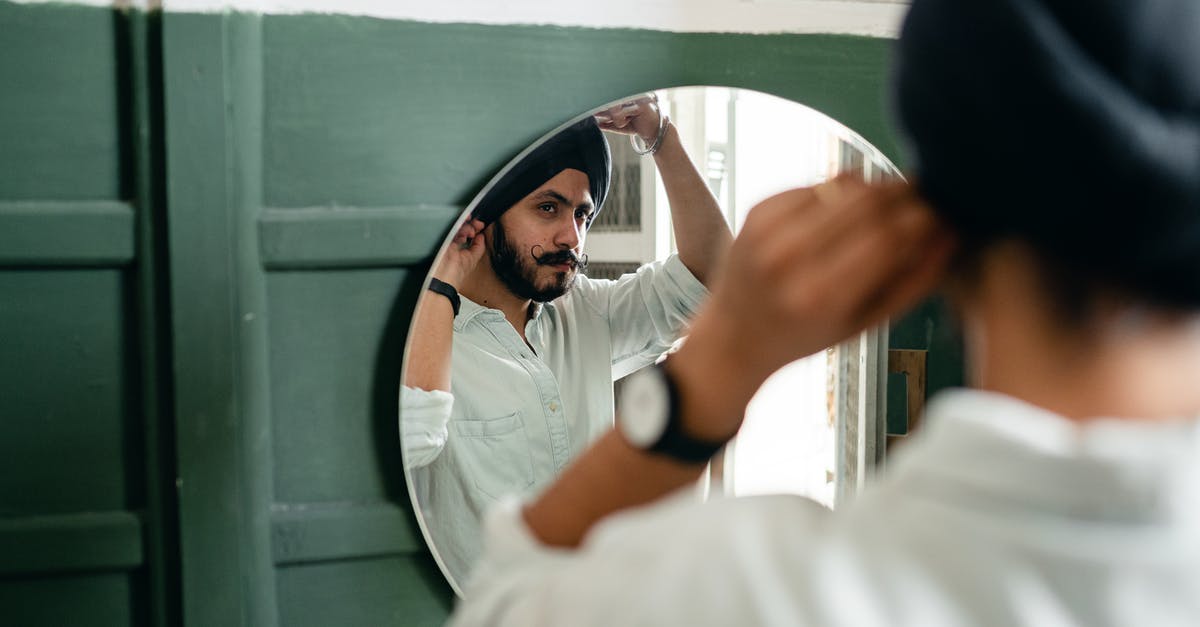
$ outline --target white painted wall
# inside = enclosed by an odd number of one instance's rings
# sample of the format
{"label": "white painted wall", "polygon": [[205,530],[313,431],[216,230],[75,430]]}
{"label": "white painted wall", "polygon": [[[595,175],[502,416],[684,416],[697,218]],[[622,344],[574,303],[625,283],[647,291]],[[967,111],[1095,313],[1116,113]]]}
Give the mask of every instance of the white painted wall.
{"label": "white painted wall", "polygon": [[[76,4],[164,9],[173,12],[217,12],[230,9],[274,14],[315,13],[358,15],[432,22],[458,22],[500,24],[543,24],[605,28],[635,28],[682,32],[805,33],[829,33],[895,37],[907,6],[907,1],[875,0],[601,0],[585,2],[578,0],[113,0],[67,0]],[[62,0],[16,0],[20,2],[45,2]]]}

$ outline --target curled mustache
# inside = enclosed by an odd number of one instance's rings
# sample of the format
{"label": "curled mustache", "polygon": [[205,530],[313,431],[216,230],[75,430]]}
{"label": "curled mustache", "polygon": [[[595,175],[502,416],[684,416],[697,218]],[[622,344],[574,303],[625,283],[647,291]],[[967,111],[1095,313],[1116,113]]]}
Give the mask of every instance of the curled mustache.
{"label": "curled mustache", "polygon": [[587,254],[578,254],[572,249],[562,249],[557,251],[545,252],[544,248],[540,245],[536,245],[531,248],[531,255],[538,265],[555,265],[565,263],[571,263],[577,270],[585,270],[588,266],[588,258]]}

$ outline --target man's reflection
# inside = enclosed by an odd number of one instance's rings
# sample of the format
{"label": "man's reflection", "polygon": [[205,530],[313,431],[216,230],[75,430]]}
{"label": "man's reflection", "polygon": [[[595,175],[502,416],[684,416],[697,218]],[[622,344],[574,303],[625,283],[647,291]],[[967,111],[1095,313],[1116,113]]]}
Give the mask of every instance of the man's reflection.
{"label": "man's reflection", "polygon": [[[704,282],[732,239],[716,201],[682,148],[677,131],[649,98],[611,108],[568,128],[533,150],[488,192],[433,267],[431,292],[424,296],[414,321],[402,397],[402,420],[405,454],[429,532],[450,573],[461,581],[478,551],[478,521],[486,506],[503,495],[524,493],[549,482],[582,450],[613,423],[613,381],[655,361],[671,345],[707,293]],[[667,193],[679,253],[615,280],[595,280],[580,274],[587,232],[607,194],[611,169],[609,148],[602,129],[638,136],[644,153],[653,155]]]}

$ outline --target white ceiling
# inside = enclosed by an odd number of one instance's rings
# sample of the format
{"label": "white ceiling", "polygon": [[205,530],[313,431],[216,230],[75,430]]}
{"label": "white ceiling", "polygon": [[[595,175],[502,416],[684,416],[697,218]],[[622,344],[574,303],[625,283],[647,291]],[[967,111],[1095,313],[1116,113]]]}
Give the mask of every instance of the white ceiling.
{"label": "white ceiling", "polygon": [[[230,9],[274,14],[317,13],[360,15],[434,22],[458,22],[500,24],[546,24],[606,28],[639,28],[682,32],[831,33],[895,37],[908,3],[885,0],[598,0],[585,2],[577,0],[73,0],[76,4],[164,9],[173,12],[217,12]],[[16,0],[22,2],[48,2],[57,0]]]}

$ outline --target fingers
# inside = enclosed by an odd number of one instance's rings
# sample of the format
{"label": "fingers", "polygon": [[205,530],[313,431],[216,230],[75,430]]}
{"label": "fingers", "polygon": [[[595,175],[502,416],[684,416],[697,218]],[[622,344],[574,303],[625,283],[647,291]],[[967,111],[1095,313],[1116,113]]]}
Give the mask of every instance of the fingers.
{"label": "fingers", "polygon": [[457,287],[473,270],[485,254],[486,246],[485,224],[480,220],[472,218],[464,222],[456,233],[450,245],[438,256],[433,268],[432,275]]}
{"label": "fingers", "polygon": [[612,118],[606,114],[595,114],[593,117],[599,127],[603,130],[613,131],[617,130],[613,122]]}
{"label": "fingers", "polygon": [[816,257],[822,257],[842,248],[844,240],[853,236],[865,226],[869,228],[886,223],[889,216],[895,217],[897,205],[911,195],[911,190],[905,185],[886,184],[882,185],[870,185],[858,179],[839,178],[817,187],[814,191],[821,202],[820,220],[813,225],[811,237],[814,243],[809,252]]}
{"label": "fingers", "polygon": [[957,246],[953,238],[947,235],[942,235],[931,242],[930,247],[911,264],[899,272],[888,281],[886,289],[857,316],[863,320],[863,328],[871,326],[907,310],[938,288],[946,274],[949,262]]}
{"label": "fingers", "polygon": [[853,241],[887,224],[888,213],[907,192],[904,187],[868,185],[859,181],[839,179],[815,187],[787,192],[771,198],[756,207],[741,234],[742,245],[758,249],[757,255],[761,272],[777,273],[789,267],[818,268],[828,265],[830,258],[844,255]]}
{"label": "fingers", "polygon": [[476,233],[466,246],[472,257],[477,259],[481,257],[485,248],[486,236],[482,228],[479,228]]}
{"label": "fingers", "polygon": [[863,204],[865,198],[874,198],[876,202],[890,202],[904,193],[908,186],[892,184],[876,184],[870,185],[853,175],[844,174],[819,185],[782,192],[761,202],[751,210],[742,233],[751,232],[756,228],[766,231],[771,231],[784,225],[797,224],[796,212],[803,211],[820,213],[824,218],[805,217],[811,222],[804,225],[808,229],[831,230],[833,235],[842,228],[837,225],[845,223],[852,224],[858,219],[856,211],[874,208],[875,204]]}
{"label": "fingers", "polygon": [[867,302],[885,287],[887,281],[896,275],[898,269],[910,265],[919,248],[934,236],[938,227],[935,218],[922,204],[908,202],[893,205],[887,215],[873,218],[869,223],[865,221],[843,238],[840,247],[827,249],[820,261],[824,271],[823,282],[830,287],[830,306],[846,314],[861,310],[860,304]]}
{"label": "fingers", "polygon": [[460,246],[464,245],[478,234],[482,232],[484,226],[482,221],[476,218],[466,220],[460,227],[452,241]]}
{"label": "fingers", "polygon": [[937,286],[953,243],[929,209],[916,197],[908,184],[896,183],[869,185],[856,180],[840,178],[817,187],[786,192],[765,201],[755,208],[740,236],[739,253],[751,263],[743,271],[760,276],[776,292],[784,315],[844,328],[865,326],[912,302]]}
{"label": "fingers", "polygon": [[798,219],[796,215],[812,206],[816,200],[815,190],[810,187],[789,190],[776,194],[760,202],[750,210],[739,235],[739,239],[757,241],[767,237],[778,228],[783,225]]}
{"label": "fingers", "polygon": [[611,109],[602,116],[599,114],[595,116],[596,121],[602,129],[615,131],[628,129],[639,114],[637,110],[629,110],[619,107]]}
{"label": "fingers", "polygon": [[854,188],[836,192],[836,201],[824,185],[812,188],[806,204],[795,206],[780,216],[772,216],[768,238],[762,247],[765,254],[790,264],[807,264],[820,263],[823,257],[845,246],[845,240],[852,235],[857,225],[870,225],[877,222],[880,200],[868,197],[867,188]]}
{"label": "fingers", "polygon": [[656,98],[649,96],[643,96],[632,100],[617,104],[594,114],[593,117],[601,129],[629,134],[635,132],[636,121],[648,112],[652,112],[657,109]]}
{"label": "fingers", "polygon": [[842,249],[828,255],[821,260],[822,275],[815,280],[814,291],[825,295],[824,304],[829,315],[838,316],[853,330],[864,328],[916,297],[932,289],[940,275],[937,270],[944,267],[949,239],[928,209],[918,203],[902,203],[877,225],[864,228],[859,233],[848,239]]}

